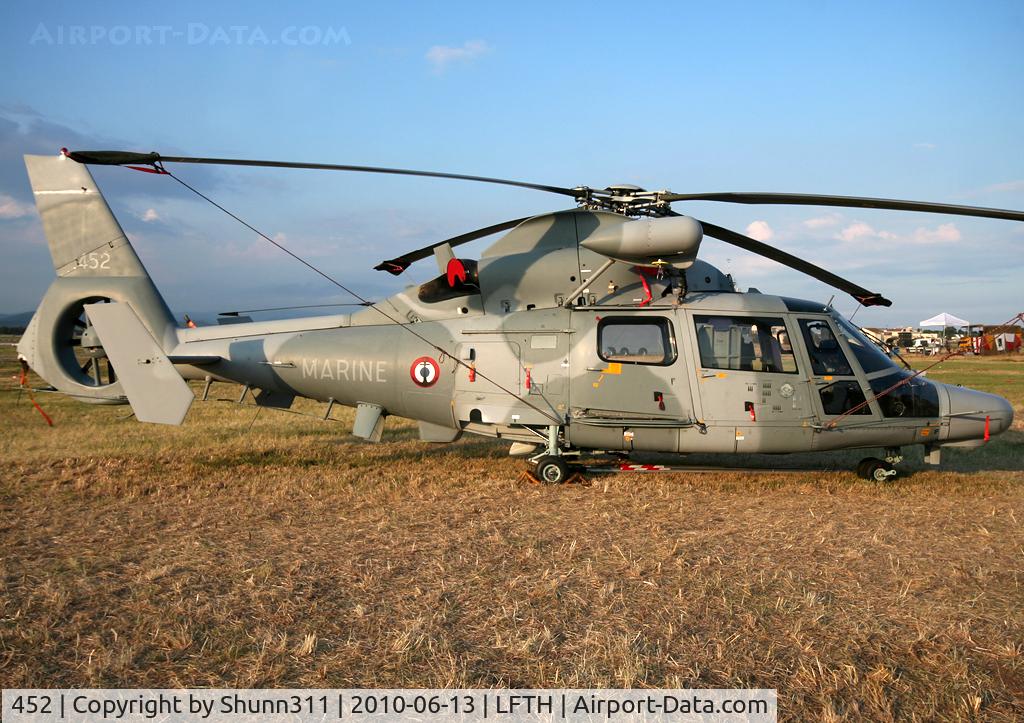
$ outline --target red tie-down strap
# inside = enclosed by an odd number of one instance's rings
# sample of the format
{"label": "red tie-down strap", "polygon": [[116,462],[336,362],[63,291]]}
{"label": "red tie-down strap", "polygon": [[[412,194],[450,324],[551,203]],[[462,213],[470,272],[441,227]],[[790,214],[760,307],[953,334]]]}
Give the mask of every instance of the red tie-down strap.
{"label": "red tie-down strap", "polygon": [[28,396],[34,407],[42,416],[46,422],[50,427],[54,426],[53,420],[49,416],[41,407],[36,400],[32,388],[28,384],[28,375],[29,367],[25,361],[21,359],[21,368],[19,382],[20,386],[27,391]]}
{"label": "red tie-down strap", "polygon": [[649,274],[652,279],[659,278],[660,270],[648,267],[638,266],[634,266],[632,270],[639,275],[644,292],[644,297],[637,306],[642,307],[652,303],[653,298],[651,289],[648,280]]}
{"label": "red tie-down strap", "polygon": [[160,167],[155,166],[151,167],[128,165],[124,166],[130,169],[148,173],[157,174],[167,175],[167,171]]}

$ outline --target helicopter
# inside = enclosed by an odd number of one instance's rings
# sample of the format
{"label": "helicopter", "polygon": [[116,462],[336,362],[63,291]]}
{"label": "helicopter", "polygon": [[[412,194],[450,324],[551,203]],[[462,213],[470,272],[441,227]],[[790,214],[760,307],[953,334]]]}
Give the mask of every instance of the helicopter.
{"label": "helicopter", "polygon": [[[856,465],[859,476],[878,481],[893,480],[904,447],[923,445],[926,464],[939,465],[942,447],[978,447],[1010,427],[1014,409],[1000,396],[928,380],[899,364],[829,304],[737,289],[732,277],[698,256],[706,236],[775,260],[849,294],[864,306],[892,305],[885,297],[764,242],[674,210],[671,204],[689,201],[888,209],[1024,221],[1020,211],[862,197],[775,193],[673,193],[629,185],[564,187],[453,173],[348,165],[189,157],[119,151],[63,151],[55,156],[24,156],[56,274],[18,345],[19,358],[57,391],[91,404],[130,404],[138,421],[181,425],[196,395],[187,381],[222,382],[241,384],[260,407],[288,409],[298,396],[333,405],[355,407],[353,436],[379,443],[389,414],[417,420],[421,441],[450,444],[468,432],[509,442],[511,455],[525,457],[538,481],[563,483],[588,456],[660,453],[778,454],[846,449],[882,449]],[[87,166],[114,165],[170,176],[276,245],[280,245],[173,174],[165,163],[298,168],[419,176],[526,188],[572,198],[572,208],[494,224],[382,261],[376,269],[399,276],[413,263],[433,257],[439,275],[373,303],[286,249],[282,249],[364,303],[351,313],[262,321],[237,316],[208,327],[178,324],[101,194]],[[458,257],[459,245],[502,233],[477,259]]]}

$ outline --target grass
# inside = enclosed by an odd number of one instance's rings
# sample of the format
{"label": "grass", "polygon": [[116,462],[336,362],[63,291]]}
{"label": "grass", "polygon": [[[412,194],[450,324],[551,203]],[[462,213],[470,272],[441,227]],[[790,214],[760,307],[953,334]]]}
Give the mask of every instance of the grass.
{"label": "grass", "polygon": [[[470,438],[445,447],[420,444],[411,421],[390,419],[384,445],[361,444],[348,436],[350,414],[337,424],[221,402],[197,403],[181,429],[141,425],[127,418],[129,408],[88,406],[47,394],[40,400],[57,424],[52,430],[14,389],[13,348],[0,345],[0,430],[0,685],[14,686],[250,686],[777,687],[781,718],[830,720],[953,719],[1015,720],[1024,717],[1024,386],[1021,363],[975,358],[946,362],[928,376],[1001,393],[1019,410],[1013,429],[978,451],[947,450],[942,471],[928,470],[911,454],[906,478],[894,485],[868,484],[847,470],[860,453],[745,459],[742,464],[790,464],[798,473],[675,473],[595,477],[593,486],[536,487],[516,481],[523,466],[492,441]],[[238,390],[224,386],[218,395],[235,401]],[[297,410],[315,414],[323,408],[302,403]]]}

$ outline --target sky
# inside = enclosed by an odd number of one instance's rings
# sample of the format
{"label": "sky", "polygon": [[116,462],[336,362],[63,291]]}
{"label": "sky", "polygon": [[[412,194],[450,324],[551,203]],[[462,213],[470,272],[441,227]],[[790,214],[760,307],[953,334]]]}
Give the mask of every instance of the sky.
{"label": "sky", "polygon": [[[680,192],[771,191],[873,196],[1024,209],[1024,4],[1017,2],[669,3],[649,7],[616,3],[285,3],[5,2],[0,10],[0,249],[0,315],[34,309],[54,275],[20,156],[68,148],[154,150],[164,154],[257,158],[442,170],[569,186],[625,183]],[[943,310],[976,322],[999,323],[1024,310],[1024,223],[915,213],[698,202],[674,208],[767,241],[893,299],[893,307],[858,310],[856,322],[871,326],[912,325]],[[477,227],[566,207],[564,199],[540,192],[461,182],[360,174],[177,166],[180,177],[364,296],[376,298],[437,274],[431,261],[422,262],[398,279],[371,269],[378,261]],[[100,187],[172,309],[195,313],[350,301],[337,289],[168,178],[117,168],[93,168]],[[827,301],[849,316],[857,306],[851,298],[801,274],[708,238],[700,255],[734,276],[740,288]],[[462,256],[478,255],[488,242],[475,242]]]}

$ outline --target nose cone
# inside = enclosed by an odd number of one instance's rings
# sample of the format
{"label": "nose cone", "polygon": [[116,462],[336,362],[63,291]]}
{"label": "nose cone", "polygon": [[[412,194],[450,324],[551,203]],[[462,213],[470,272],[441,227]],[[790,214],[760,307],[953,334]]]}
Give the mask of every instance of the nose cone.
{"label": "nose cone", "polygon": [[996,434],[1000,434],[1009,429],[1012,424],[1014,417],[1014,409],[1009,401],[1001,397],[997,397],[999,408],[992,410],[992,421],[999,419],[999,424],[998,428],[992,428],[991,433]]}
{"label": "nose cone", "polygon": [[1009,429],[1014,417],[1013,407],[1007,400],[999,396],[967,388],[948,385],[943,385],[949,397],[949,416],[950,422],[947,440],[952,441],[981,440],[985,437],[986,418],[988,422],[988,432],[991,437]]}

